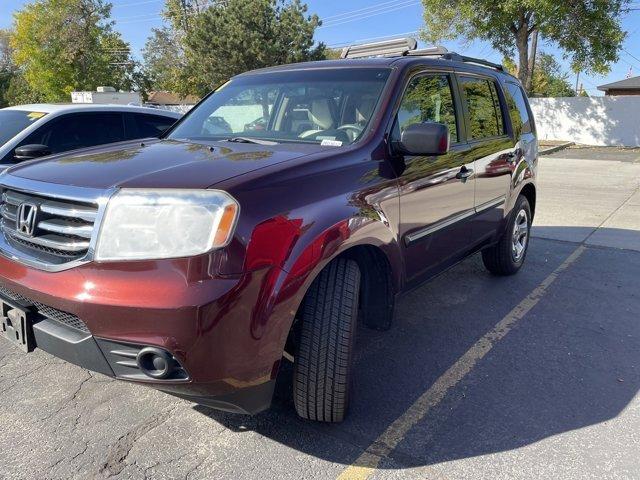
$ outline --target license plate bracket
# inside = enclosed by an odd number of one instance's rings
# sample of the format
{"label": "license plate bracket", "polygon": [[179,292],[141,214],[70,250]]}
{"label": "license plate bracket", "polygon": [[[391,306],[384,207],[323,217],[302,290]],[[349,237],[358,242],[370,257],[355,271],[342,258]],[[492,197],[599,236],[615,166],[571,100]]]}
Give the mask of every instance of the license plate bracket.
{"label": "license plate bracket", "polygon": [[33,351],[35,346],[30,312],[26,309],[0,298],[0,331],[7,339],[26,353]]}

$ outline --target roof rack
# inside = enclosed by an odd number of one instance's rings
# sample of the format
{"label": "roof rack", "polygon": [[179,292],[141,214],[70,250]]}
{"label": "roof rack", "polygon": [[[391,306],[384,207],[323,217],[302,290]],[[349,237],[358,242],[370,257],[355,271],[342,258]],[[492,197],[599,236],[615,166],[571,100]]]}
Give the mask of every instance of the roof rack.
{"label": "roof rack", "polygon": [[413,38],[402,38],[398,39],[378,42],[365,44],[355,45],[344,47],[341,54],[341,58],[361,58],[377,56],[402,56],[407,54],[408,52],[417,48],[417,41]]}
{"label": "roof rack", "polygon": [[457,53],[448,51],[444,46],[438,46],[421,49],[417,49],[417,41],[413,38],[408,37],[406,38],[344,47],[342,51],[341,58],[360,58],[380,56],[437,56],[445,60],[455,61],[474,64],[496,69],[500,71],[504,71],[504,66],[481,59],[462,55]]}

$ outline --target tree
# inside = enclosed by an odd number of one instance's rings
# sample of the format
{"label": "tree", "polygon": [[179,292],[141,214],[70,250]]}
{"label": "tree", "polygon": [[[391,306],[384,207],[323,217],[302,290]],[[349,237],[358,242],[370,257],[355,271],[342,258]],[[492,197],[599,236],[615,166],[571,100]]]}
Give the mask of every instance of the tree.
{"label": "tree", "polygon": [[[569,75],[562,72],[561,67],[553,56],[547,53],[540,53],[537,57],[532,79],[530,91],[530,96],[547,97],[570,97],[577,96],[569,80]],[[517,74],[517,66],[513,59],[506,57],[503,62],[506,69],[513,74]]]}
{"label": "tree", "polygon": [[462,37],[468,40],[480,39],[489,41],[493,47],[505,56],[512,57],[517,53],[517,75],[527,91],[531,91],[533,62],[530,53],[530,40],[540,35],[546,42],[554,43],[562,49],[570,60],[574,70],[602,74],[608,72],[610,64],[617,61],[622,44],[626,35],[621,26],[621,16],[630,0],[603,0],[595,1],[581,0],[569,1],[547,0],[504,0],[500,2],[493,0],[422,0],[424,5],[424,16],[426,27],[422,34],[425,41],[434,42]]}
{"label": "tree", "polygon": [[180,41],[176,36],[173,30],[167,27],[152,30],[152,36],[147,39],[145,46],[142,52],[145,75],[152,90],[178,91],[179,87],[181,73],[184,68],[184,50]]}
{"label": "tree", "polygon": [[324,58],[325,44],[314,45],[314,31],[321,23],[317,15],[307,16],[307,7],[298,0],[226,0],[213,3],[200,14],[189,18],[191,22],[185,38],[186,67],[182,81],[183,93],[205,94],[226,81],[232,76],[248,70],[275,65],[320,59]]}
{"label": "tree", "polygon": [[13,77],[16,73],[17,69],[13,59],[13,53],[10,44],[10,31],[0,29],[0,108],[7,106],[9,103],[7,99],[7,92]]}
{"label": "tree", "polygon": [[186,93],[187,88],[180,88],[186,77],[185,38],[193,23],[193,18],[203,12],[208,6],[212,4],[212,0],[166,0],[162,15],[167,24],[163,28],[152,29],[152,35],[148,38],[142,53],[144,65],[145,76],[151,89],[171,91]]}
{"label": "tree", "polygon": [[127,89],[137,83],[136,64],[131,59],[128,45],[112,27],[113,23],[109,21],[111,6],[102,0],[38,0],[29,4],[15,15],[14,31],[11,40],[15,61],[18,65],[29,89],[41,95],[45,101],[68,101],[70,92],[74,90],[94,90],[97,86],[106,85]]}

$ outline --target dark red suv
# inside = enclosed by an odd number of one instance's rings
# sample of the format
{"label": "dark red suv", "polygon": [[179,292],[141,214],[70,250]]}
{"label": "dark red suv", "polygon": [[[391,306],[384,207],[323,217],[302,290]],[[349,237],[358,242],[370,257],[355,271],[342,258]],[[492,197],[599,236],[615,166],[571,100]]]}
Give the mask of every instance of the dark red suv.
{"label": "dark red suv", "polygon": [[480,250],[488,270],[499,275],[514,274],[524,263],[536,198],[537,141],[532,115],[520,83],[497,65],[436,49],[417,51],[413,40],[347,48],[341,60],[281,66],[239,75],[207,97],[161,139],[84,150],[20,164],[1,175],[0,298],[2,329],[6,337],[27,352],[37,347],[90,370],[150,386],[192,401],[230,411],[254,413],[270,406],[275,380],[283,361],[293,362],[293,394],[297,412],[304,418],[333,422],[343,420],[348,402],[352,352],[358,320],[370,328],[390,328],[396,296]]}

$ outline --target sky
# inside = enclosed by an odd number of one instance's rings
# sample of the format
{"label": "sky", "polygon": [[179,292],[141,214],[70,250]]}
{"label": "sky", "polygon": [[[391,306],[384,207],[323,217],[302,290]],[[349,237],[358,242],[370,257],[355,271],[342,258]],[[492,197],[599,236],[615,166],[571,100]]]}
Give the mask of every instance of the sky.
{"label": "sky", "polygon": [[[318,14],[325,24],[316,31],[316,40],[321,41],[332,47],[340,47],[353,42],[372,41],[397,36],[415,36],[422,26],[422,3],[418,0],[307,0],[309,12]],[[163,25],[159,16],[164,0],[110,0],[113,5],[112,15],[116,23],[115,27],[131,45],[134,55],[138,58],[151,29]],[[610,74],[604,76],[580,75],[580,82],[590,95],[601,95],[596,86],[624,79],[631,70],[633,76],[640,75],[640,9],[625,15],[622,20],[623,27],[628,33],[619,62],[612,66]],[[450,50],[500,63],[503,57],[486,42],[476,41],[469,44],[461,42],[442,42]],[[9,27],[12,23],[13,13],[24,6],[29,0],[0,0],[0,28]],[[544,43],[544,39],[538,49],[555,55],[565,72],[569,72],[569,62],[562,59],[562,53],[551,44]],[[570,81],[575,86],[575,75],[571,74]],[[640,2],[634,2],[633,7],[640,7]]]}

